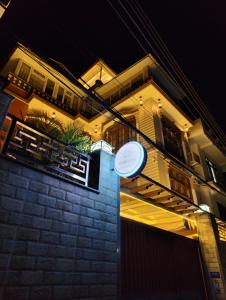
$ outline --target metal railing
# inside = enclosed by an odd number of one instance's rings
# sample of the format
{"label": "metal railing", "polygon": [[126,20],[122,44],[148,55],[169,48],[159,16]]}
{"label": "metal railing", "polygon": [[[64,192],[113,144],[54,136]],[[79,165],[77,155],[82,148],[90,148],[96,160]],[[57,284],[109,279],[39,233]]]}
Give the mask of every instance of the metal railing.
{"label": "metal railing", "polygon": [[10,115],[8,115],[5,120],[3,128],[0,132],[1,152],[2,154],[32,167],[46,171],[49,173],[55,174],[62,177],[67,178],[84,186],[88,187],[89,173],[90,163],[91,157],[87,154],[80,152],[70,145],[66,145],[31,127],[22,121]]}
{"label": "metal railing", "polygon": [[33,93],[41,97],[47,101],[58,107],[69,114],[73,116],[75,116],[78,112],[78,111],[72,108],[67,104],[60,101],[59,101],[46,93],[36,88],[35,88],[31,85],[18,77],[14,74],[13,73],[9,73],[7,79],[14,85],[15,85],[26,92],[28,96],[32,94]]}
{"label": "metal railing", "polygon": [[153,78],[152,74],[149,74],[147,78],[143,78],[143,77],[138,80],[133,82],[131,81],[126,89],[122,87],[122,88],[117,90],[117,93],[116,91],[105,100],[111,105],[114,104],[118,101],[124,98],[125,97],[129,96],[133,91],[134,92],[139,88],[143,86],[145,84],[153,79]]}

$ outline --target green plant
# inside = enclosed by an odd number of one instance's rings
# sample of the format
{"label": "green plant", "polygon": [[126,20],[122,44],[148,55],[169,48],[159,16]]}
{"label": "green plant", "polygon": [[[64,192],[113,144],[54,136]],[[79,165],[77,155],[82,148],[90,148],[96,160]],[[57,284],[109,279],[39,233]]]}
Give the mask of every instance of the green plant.
{"label": "green plant", "polygon": [[47,134],[54,138],[59,139],[63,131],[63,125],[60,121],[55,118],[51,117],[47,112],[36,109],[34,109],[30,111],[29,112],[25,118],[26,124],[27,122],[30,126]]}
{"label": "green plant", "polygon": [[65,127],[61,136],[60,140],[65,143],[73,146],[80,151],[88,153],[90,153],[91,149],[92,141],[91,137],[87,133],[82,130],[82,128],[76,127],[77,126],[73,123],[70,123]]}
{"label": "green plant", "polygon": [[36,129],[43,132],[52,137],[68,145],[72,145],[78,150],[82,152],[90,153],[91,150],[92,140],[88,133],[84,132],[82,128],[78,126],[74,123],[70,123],[64,127],[61,121],[54,117],[50,117],[48,113],[37,109],[32,109],[34,110],[30,110],[25,119],[26,123]]}

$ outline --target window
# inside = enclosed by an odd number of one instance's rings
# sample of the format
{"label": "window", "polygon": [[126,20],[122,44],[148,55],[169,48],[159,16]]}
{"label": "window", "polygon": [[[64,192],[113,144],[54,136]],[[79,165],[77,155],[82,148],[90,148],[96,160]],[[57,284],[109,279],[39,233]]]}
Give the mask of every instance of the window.
{"label": "window", "polygon": [[10,60],[8,64],[9,68],[9,71],[13,73],[15,73],[16,68],[18,64],[19,59],[12,59],[14,60]]}
{"label": "window", "polygon": [[31,68],[31,66],[30,68],[27,64],[23,63],[22,63],[18,76],[20,78],[25,81],[27,81]]}
{"label": "window", "polygon": [[71,93],[67,91],[66,92],[64,98],[64,104],[68,105],[66,106],[71,106],[72,98],[72,93]]}
{"label": "window", "polygon": [[173,190],[182,195],[186,197],[191,200],[192,200],[192,194],[191,190],[190,181],[189,177],[181,171],[171,166],[169,168],[169,174],[170,182],[172,190]]}
{"label": "window", "polygon": [[121,96],[123,97],[127,95],[131,90],[131,84],[128,84],[124,86],[121,90]]}
{"label": "window", "polygon": [[117,90],[117,92],[112,95],[111,94],[110,100],[111,98],[111,104],[113,104],[119,100],[120,98],[120,94]]}
{"label": "window", "polygon": [[168,152],[178,158],[184,162],[186,162],[185,161],[182,144],[182,134],[180,130],[170,121],[165,117],[162,117],[162,123],[164,140],[165,148]]}
{"label": "window", "polygon": [[[116,151],[124,144],[132,140],[136,140],[136,133],[126,126],[117,123],[107,128],[104,134],[104,140],[105,140],[114,147],[115,152]],[[134,117],[127,120],[134,126],[136,125],[136,122]]]}
{"label": "window", "polygon": [[140,75],[133,79],[132,82],[132,89],[135,89],[139,87],[143,84],[143,74],[140,74]]}
{"label": "window", "polygon": [[72,109],[76,112],[78,113],[79,112],[82,110],[82,102],[81,98],[76,95],[74,95],[72,105]]}
{"label": "window", "polygon": [[47,82],[45,91],[47,95],[48,94],[50,96],[52,96],[54,88],[55,83],[52,81],[48,79]]}
{"label": "window", "polygon": [[209,177],[209,179],[213,181],[220,187],[225,190],[226,190],[226,181],[224,175],[224,173],[211,161],[206,157],[207,158],[205,158],[208,169]]}
{"label": "window", "polygon": [[29,82],[33,88],[37,89],[41,91],[43,90],[44,83],[44,79],[40,77],[40,76],[33,73],[32,73],[30,77]]}
{"label": "window", "polygon": [[58,90],[57,96],[57,100],[60,102],[62,102],[64,93],[64,89],[61,87],[59,87]]}
{"label": "window", "polygon": [[217,203],[218,209],[220,214],[220,218],[225,221],[226,221],[226,207],[223,205],[219,203]]}
{"label": "window", "polygon": [[215,165],[207,158],[206,157],[206,162],[208,169],[210,179],[214,181],[216,183],[218,183],[217,176],[217,169]]}

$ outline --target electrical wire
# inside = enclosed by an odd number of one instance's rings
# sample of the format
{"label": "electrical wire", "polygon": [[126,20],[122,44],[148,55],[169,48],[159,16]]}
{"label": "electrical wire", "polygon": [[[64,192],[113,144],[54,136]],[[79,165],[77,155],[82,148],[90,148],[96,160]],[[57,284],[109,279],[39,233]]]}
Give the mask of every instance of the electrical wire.
{"label": "electrical wire", "polygon": [[[85,94],[89,94],[92,100],[93,100],[101,105],[109,112],[110,112],[124,125],[131,128],[133,130],[139,135],[144,138],[147,142],[165,156],[171,159],[175,163],[184,169],[185,169],[193,175],[203,183],[216,192],[224,195],[225,196],[226,195],[214,187],[204,180],[191,169],[175,157],[173,156],[164,149],[155,143],[149,138],[135,127],[132,125],[125,119],[121,116],[119,112],[115,111],[115,109],[108,106],[101,97],[95,95],[90,94],[77,80],[73,75],[75,81],[74,83],[67,77],[64,76],[67,80],[74,85],[79,85],[80,89],[80,91],[82,90]],[[36,56],[36,62],[38,63],[48,72],[60,82],[64,85],[75,94],[77,90],[73,89],[60,79],[53,74],[53,70],[48,68],[48,62],[46,62],[47,66],[42,63],[41,62],[39,57],[34,53],[33,52],[22,45],[20,45],[22,51],[23,51],[28,55],[30,55],[26,52],[29,51],[32,55],[33,60]],[[62,76],[62,74],[58,72],[58,71],[54,69],[54,71],[58,73],[58,75]],[[96,100],[92,99],[95,96]],[[44,61],[43,58],[42,61]]]}
{"label": "electrical wire", "polygon": [[[178,159],[166,151],[165,149],[158,145],[149,138],[146,135],[131,124],[125,119],[121,115],[118,111],[112,108],[107,104],[105,102],[99,95],[92,94],[90,91],[83,87],[84,86],[75,79],[74,78],[75,82],[71,82],[71,80],[64,76],[68,80],[73,84],[82,92],[86,94],[95,102],[96,102],[105,108],[109,112],[111,113],[125,125],[133,130],[152,146],[158,150],[158,151],[163,153],[163,154],[174,162],[180,167],[187,170],[188,171],[203,183],[205,184],[213,190],[225,196],[225,194],[214,187],[212,186],[198,175],[194,173],[195,172]],[[39,56],[38,59],[36,58],[36,61],[53,76],[62,83],[73,92],[73,89],[66,84],[62,82],[62,80],[55,76],[56,75],[52,73],[52,70],[50,70],[41,62]],[[36,55],[31,52],[35,57],[37,57]],[[22,50],[28,54],[27,51]],[[34,57],[30,55],[33,59],[34,59]],[[60,74],[58,71],[56,73]],[[27,50],[29,49],[24,48]]]}
{"label": "electrical wire", "polygon": [[[199,96],[182,70],[165,44],[160,36],[152,23],[145,13],[142,8],[136,0],[134,0],[133,5],[133,7],[130,2],[127,1],[128,4],[137,16],[142,24],[143,24],[143,28],[145,29],[147,34],[158,44],[160,50],[162,50],[163,54],[165,54],[169,61],[173,66],[172,71],[176,69],[178,73],[182,76],[182,80],[184,80],[184,84],[186,84],[187,88],[191,90],[190,91],[192,94],[193,92],[194,100],[198,102],[196,103],[201,105],[205,111],[204,112],[204,113],[208,113],[211,119],[215,126],[217,125],[217,129],[221,130],[215,120],[211,114],[207,109],[201,98]],[[135,12],[137,8],[138,12]],[[147,30],[148,27],[151,30]],[[188,99],[191,103],[193,102]],[[222,135],[222,132],[218,132],[221,133]],[[225,134],[224,137],[225,139]]]}
{"label": "electrical wire", "polygon": [[[128,11],[128,10],[123,3],[119,0],[118,2],[119,2],[121,6],[129,17],[132,22],[137,29],[148,44],[159,60],[168,72],[168,73],[172,78],[172,74],[164,62],[155,50],[147,39],[145,35],[141,30],[139,26],[132,16]],[[117,14],[120,19],[122,20],[126,27],[132,35],[136,40],[136,41],[139,40],[138,38],[135,34],[131,29],[130,27],[125,21],[119,12],[113,5],[112,3],[109,3],[111,1],[107,1],[114,10]],[[204,121],[209,124],[208,127],[213,128],[217,128],[220,126],[218,126],[215,121],[215,126],[209,123],[209,120],[206,121],[206,118],[204,118]],[[142,47],[143,51],[147,54],[148,53],[147,49],[143,46]],[[218,135],[219,137],[219,133],[224,141],[224,135],[223,137],[221,132],[221,135],[218,131]],[[199,110],[202,110],[199,103],[198,102],[199,108]],[[176,79],[174,78],[175,83],[178,85]],[[141,42],[139,41],[139,45],[141,45]],[[191,100],[189,99],[188,99],[189,101]],[[186,104],[186,102],[183,103]],[[193,97],[194,99],[194,94]],[[197,111],[196,107],[195,108]]]}

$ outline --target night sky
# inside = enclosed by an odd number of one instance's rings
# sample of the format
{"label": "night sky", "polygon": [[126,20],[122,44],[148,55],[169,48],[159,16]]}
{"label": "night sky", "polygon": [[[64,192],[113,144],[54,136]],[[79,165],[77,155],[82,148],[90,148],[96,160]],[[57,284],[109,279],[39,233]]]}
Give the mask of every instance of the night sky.
{"label": "night sky", "polygon": [[[0,36],[1,40],[0,55],[1,60],[17,40],[21,42],[43,57],[51,57],[64,63],[76,76],[80,75],[99,58],[104,59],[114,71],[119,72],[135,62],[146,54],[131,35],[132,32],[137,34],[136,28],[129,23],[128,19],[122,11],[122,7],[120,12],[130,26],[130,33],[125,26],[110,5],[108,0],[84,1],[71,0],[65,1],[49,0],[12,0],[10,7],[0,22]],[[225,16],[226,6],[225,1],[199,0],[182,1],[174,0],[139,0],[139,2],[171,52],[223,130],[226,132],[225,110],[224,108],[226,96],[224,91],[225,87],[226,51],[226,20]],[[117,0],[110,0],[117,9],[121,7]],[[143,44],[152,55],[151,50],[141,38]],[[122,0],[125,6],[127,0]]]}

